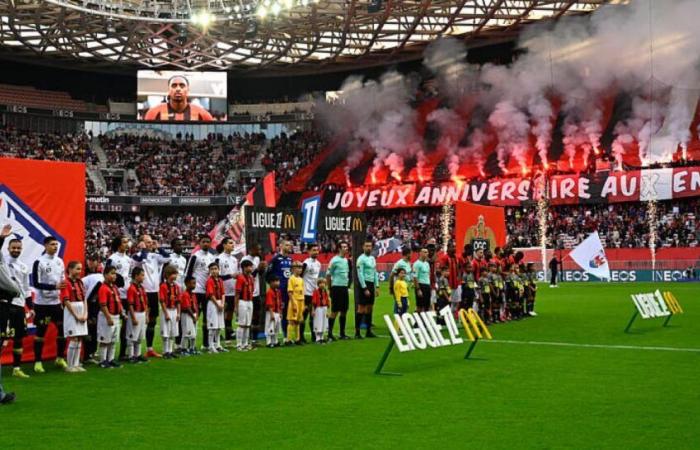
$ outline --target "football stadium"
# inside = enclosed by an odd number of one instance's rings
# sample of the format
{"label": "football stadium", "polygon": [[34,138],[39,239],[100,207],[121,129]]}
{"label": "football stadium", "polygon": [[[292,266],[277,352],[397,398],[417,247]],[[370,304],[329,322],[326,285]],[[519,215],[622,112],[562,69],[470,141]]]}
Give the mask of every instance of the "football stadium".
{"label": "football stadium", "polygon": [[693,0],[0,0],[0,448],[433,448],[700,448],[700,216],[700,2]]}

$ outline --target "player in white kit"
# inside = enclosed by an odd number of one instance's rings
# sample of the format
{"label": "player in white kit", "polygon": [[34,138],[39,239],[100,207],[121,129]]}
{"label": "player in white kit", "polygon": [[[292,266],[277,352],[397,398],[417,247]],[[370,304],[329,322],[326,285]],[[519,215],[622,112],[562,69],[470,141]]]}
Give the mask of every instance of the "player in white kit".
{"label": "player in white kit", "polygon": [[57,349],[56,366],[66,369],[67,364],[64,358],[65,350],[65,339],[63,335],[63,314],[59,292],[66,286],[64,263],[58,255],[59,244],[56,238],[49,236],[44,239],[45,253],[38,258],[33,264],[31,281],[36,295],[35,304],[35,313],[36,335],[34,343],[35,362],[34,369],[35,373],[44,373],[42,362],[43,347],[45,334],[49,324],[54,323],[58,330],[56,345]]}
{"label": "player in white kit", "polygon": [[199,237],[199,243],[200,249],[193,253],[190,257],[187,265],[186,276],[191,276],[195,278],[196,284],[194,291],[198,304],[200,314],[203,318],[202,322],[203,346],[208,346],[208,340],[207,315],[206,317],[208,299],[206,293],[206,287],[209,276],[209,265],[216,261],[216,256],[210,247],[211,243],[211,239],[208,235],[204,234]]}
{"label": "player in white kit", "polygon": [[233,255],[234,243],[231,238],[225,237],[216,249],[219,253],[218,260],[220,271],[220,277],[224,284],[225,298],[225,312],[224,316],[225,330],[225,340],[227,344],[231,341],[233,334],[233,318],[235,307],[235,301],[236,281],[239,271],[239,264],[237,258]]}
{"label": "player in white kit", "polygon": [[303,263],[302,275],[304,283],[304,301],[305,305],[304,316],[304,321],[300,323],[301,342],[305,343],[307,342],[304,335],[305,328],[305,324],[309,316],[312,309],[312,301],[313,295],[317,288],[321,269],[321,264],[318,260],[319,248],[319,244],[311,244],[309,248],[309,256]]}

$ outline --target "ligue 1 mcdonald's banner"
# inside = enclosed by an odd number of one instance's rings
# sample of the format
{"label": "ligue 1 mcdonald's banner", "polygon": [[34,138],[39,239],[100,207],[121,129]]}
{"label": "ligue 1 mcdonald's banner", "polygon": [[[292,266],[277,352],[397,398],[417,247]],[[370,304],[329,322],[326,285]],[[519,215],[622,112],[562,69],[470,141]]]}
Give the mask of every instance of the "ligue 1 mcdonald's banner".
{"label": "ligue 1 mcdonald's banner", "polygon": [[486,206],[465,202],[460,202],[455,205],[455,233],[457,248],[462,249],[465,245],[470,244],[474,250],[480,249],[493,251],[495,247],[504,246],[506,242],[506,231],[504,210],[500,207]]}
{"label": "ligue 1 mcdonald's banner", "polygon": [[[86,190],[85,181],[85,165],[81,163],[60,162],[7,158],[0,158],[0,227],[8,223],[12,226],[11,238],[21,238],[23,249],[20,259],[30,268],[43,251],[43,239],[51,234],[59,241],[59,255],[65,262],[72,260],[84,261],[85,203]],[[44,352],[49,357],[56,353],[51,336],[56,330],[50,328]],[[25,342],[25,358],[32,355],[31,342]],[[1,251],[7,257],[7,239]]]}

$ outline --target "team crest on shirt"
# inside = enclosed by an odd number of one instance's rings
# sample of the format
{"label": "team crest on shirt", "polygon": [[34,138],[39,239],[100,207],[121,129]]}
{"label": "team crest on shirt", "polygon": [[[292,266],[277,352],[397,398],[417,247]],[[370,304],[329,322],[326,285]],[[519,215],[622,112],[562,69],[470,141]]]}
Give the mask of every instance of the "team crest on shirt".
{"label": "team crest on shirt", "polygon": [[54,236],[59,242],[58,256],[63,258],[65,249],[65,238],[60,235],[45,222],[40,215],[28,205],[6,185],[0,183],[0,226],[9,223],[12,227],[11,238],[17,238],[22,240],[23,247],[21,259],[25,264],[29,265],[44,253],[43,239],[47,236]]}

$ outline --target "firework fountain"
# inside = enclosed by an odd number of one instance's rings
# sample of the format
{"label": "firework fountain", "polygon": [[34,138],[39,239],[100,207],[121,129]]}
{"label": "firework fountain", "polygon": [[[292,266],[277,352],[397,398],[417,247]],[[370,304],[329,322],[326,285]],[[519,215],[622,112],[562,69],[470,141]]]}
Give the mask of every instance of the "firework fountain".
{"label": "firework fountain", "polygon": [[442,248],[443,252],[447,251],[448,242],[449,242],[451,238],[452,228],[454,213],[453,209],[454,209],[450,203],[446,203],[448,204],[443,205],[440,220],[442,236]]}

